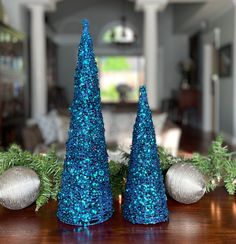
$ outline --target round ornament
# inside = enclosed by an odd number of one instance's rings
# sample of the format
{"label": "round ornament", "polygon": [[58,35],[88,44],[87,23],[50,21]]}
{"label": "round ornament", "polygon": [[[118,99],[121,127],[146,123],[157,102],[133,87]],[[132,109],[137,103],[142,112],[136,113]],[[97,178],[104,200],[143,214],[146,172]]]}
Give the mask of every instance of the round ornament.
{"label": "round ornament", "polygon": [[177,201],[181,203],[187,204],[191,204],[196,202],[200,200],[203,196],[205,193],[206,189],[206,185],[205,178],[203,175],[197,168],[190,164],[186,163],[176,163],[169,169],[166,175],[166,181],[165,179],[166,187],[166,188],[170,196]]}
{"label": "round ornament", "polygon": [[0,204],[5,207],[9,209],[16,210],[22,209],[29,206],[37,199],[39,193],[40,187],[40,180],[37,174],[31,169],[25,167],[17,166],[18,167],[13,167],[5,171],[0,177]]}

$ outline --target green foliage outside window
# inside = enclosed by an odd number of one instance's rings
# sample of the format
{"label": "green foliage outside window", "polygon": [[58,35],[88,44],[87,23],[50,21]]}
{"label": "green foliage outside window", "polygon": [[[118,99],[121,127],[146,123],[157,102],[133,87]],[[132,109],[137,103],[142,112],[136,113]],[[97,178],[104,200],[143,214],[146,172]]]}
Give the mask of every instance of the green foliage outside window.
{"label": "green foliage outside window", "polygon": [[108,57],[104,58],[104,59],[101,64],[101,72],[117,72],[126,71],[130,71],[131,67],[129,63],[127,58],[122,56],[118,56],[114,57],[110,56],[112,57]]}
{"label": "green foliage outside window", "polygon": [[101,89],[101,93],[102,101],[107,101],[118,102],[119,100],[119,95],[115,85],[111,85],[105,89]]}

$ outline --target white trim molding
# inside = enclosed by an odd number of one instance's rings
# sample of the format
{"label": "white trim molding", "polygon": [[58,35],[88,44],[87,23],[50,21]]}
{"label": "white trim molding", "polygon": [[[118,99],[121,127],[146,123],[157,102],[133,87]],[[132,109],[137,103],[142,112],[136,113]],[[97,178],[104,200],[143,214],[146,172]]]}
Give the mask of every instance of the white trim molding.
{"label": "white trim molding", "polygon": [[145,8],[149,7],[153,8],[157,11],[163,11],[165,9],[169,2],[169,0],[135,0],[135,5],[137,10],[143,10]]}
{"label": "white trim molding", "polygon": [[54,11],[56,10],[56,6],[59,1],[63,1],[61,0],[20,0],[22,5],[27,6],[25,7],[31,8],[31,6],[38,5],[39,5],[43,6],[45,11],[50,12],[50,11]]}

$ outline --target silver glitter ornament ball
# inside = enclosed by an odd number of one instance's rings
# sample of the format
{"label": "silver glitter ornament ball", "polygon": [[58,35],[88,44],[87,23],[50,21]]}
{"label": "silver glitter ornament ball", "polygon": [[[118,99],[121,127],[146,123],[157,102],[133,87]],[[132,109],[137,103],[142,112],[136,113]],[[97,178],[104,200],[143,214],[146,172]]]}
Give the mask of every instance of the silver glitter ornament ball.
{"label": "silver glitter ornament ball", "polygon": [[206,183],[205,178],[202,174],[197,168],[190,164],[186,163],[176,163],[169,169],[166,175],[166,181],[165,179],[166,187],[166,188],[170,196],[177,201],[181,203],[187,204],[191,204],[196,202],[200,200],[203,196],[205,194],[206,188]]}
{"label": "silver glitter ornament ball", "polygon": [[0,205],[1,205],[9,209],[16,210],[22,209],[32,204],[37,198],[39,193],[40,187],[40,180],[37,174],[31,169],[25,167],[17,166],[18,167],[13,167],[5,171],[0,177]]}

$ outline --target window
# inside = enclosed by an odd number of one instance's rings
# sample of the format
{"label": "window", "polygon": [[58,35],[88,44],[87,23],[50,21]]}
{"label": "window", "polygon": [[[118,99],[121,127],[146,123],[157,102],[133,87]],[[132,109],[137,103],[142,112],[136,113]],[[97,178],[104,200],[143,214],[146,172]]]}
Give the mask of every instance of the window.
{"label": "window", "polygon": [[139,86],[144,83],[144,58],[139,56],[101,56],[97,58],[99,68],[101,95],[102,102],[138,102],[138,94]]}
{"label": "window", "polygon": [[103,36],[103,42],[107,44],[117,43],[121,43],[125,44],[126,43],[134,43],[136,39],[135,33],[134,32],[130,27],[119,25],[116,26],[106,31]]}

